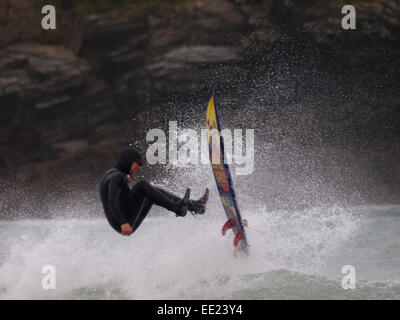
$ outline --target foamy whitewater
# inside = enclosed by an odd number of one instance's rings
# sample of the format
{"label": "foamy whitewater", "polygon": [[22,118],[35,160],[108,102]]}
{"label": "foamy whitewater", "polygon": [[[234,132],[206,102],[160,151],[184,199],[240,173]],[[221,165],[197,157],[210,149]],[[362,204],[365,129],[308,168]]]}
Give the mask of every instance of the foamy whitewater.
{"label": "foamy whitewater", "polygon": [[[267,211],[260,202],[237,195],[242,214],[249,222],[247,233],[250,249],[250,256],[233,258],[233,236],[223,237],[220,231],[226,219],[211,174],[202,177],[206,182],[193,191],[194,196],[200,195],[203,187],[210,187],[211,195],[206,216],[200,218],[194,217],[177,218],[171,213],[155,207],[139,229],[130,237],[122,237],[112,229],[101,215],[97,218],[70,218],[84,216],[89,207],[77,201],[75,206],[55,209],[63,218],[33,220],[1,221],[0,226],[0,298],[5,299],[356,299],[400,299],[400,206],[340,207],[321,207],[300,211]],[[356,290],[346,290],[342,289],[342,267],[349,264],[356,268]],[[43,265],[53,265],[56,270],[56,290],[43,290],[41,283],[44,276],[41,272]]]}

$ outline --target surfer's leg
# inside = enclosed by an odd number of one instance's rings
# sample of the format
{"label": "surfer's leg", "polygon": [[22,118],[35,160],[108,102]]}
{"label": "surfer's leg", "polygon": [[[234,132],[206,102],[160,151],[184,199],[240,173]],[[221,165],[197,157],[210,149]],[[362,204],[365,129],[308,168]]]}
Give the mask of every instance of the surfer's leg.
{"label": "surfer's leg", "polygon": [[[208,200],[209,192],[208,188],[207,188],[204,195],[199,199],[197,200],[189,200],[187,209],[192,212],[196,214],[204,214],[205,210],[205,206]],[[175,201],[179,201],[182,199],[177,196],[165,190],[158,187],[154,187],[156,188],[161,192]]]}
{"label": "surfer's leg", "polygon": [[152,202],[149,199],[145,198],[144,198],[137,213],[135,221],[132,222],[131,225],[133,232],[139,227],[142,222],[146,217],[150,210],[152,206]]}
{"label": "surfer's leg", "polygon": [[154,187],[166,196],[173,200],[178,202],[179,201],[183,199],[165,190],[158,187]]}
{"label": "surfer's leg", "polygon": [[141,188],[132,188],[128,196],[123,203],[123,210],[125,215],[128,219],[129,223],[133,229],[132,234],[138,228],[149,212],[153,203],[148,199],[144,197],[140,189]]}
{"label": "surfer's leg", "polygon": [[185,204],[183,200],[179,199],[175,200],[162,192],[158,188],[154,187],[146,181],[140,181],[135,184],[131,191],[129,198],[134,197],[139,194],[143,197],[147,198],[151,203],[160,206],[176,213],[180,210],[183,205]]}
{"label": "surfer's leg", "polygon": [[132,189],[130,192],[128,197],[123,201],[122,208],[124,213],[128,220],[129,224],[133,225],[138,218],[138,217],[140,213],[140,209],[145,199],[145,197],[140,193],[138,189]]}

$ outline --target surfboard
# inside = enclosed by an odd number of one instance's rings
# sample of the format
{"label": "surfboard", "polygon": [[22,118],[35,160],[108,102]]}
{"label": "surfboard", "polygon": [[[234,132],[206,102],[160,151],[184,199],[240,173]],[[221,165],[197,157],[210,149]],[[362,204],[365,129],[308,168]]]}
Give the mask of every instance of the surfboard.
{"label": "surfboard", "polygon": [[248,244],[244,227],[247,226],[247,221],[242,219],[238,206],[231,176],[229,165],[225,163],[224,142],[219,121],[219,119],[214,96],[211,97],[208,103],[206,123],[206,127],[208,134],[209,152],[210,160],[217,187],[222,204],[227,217],[227,220],[221,230],[223,235],[226,235],[227,230],[231,229],[234,235],[234,239],[233,243],[235,248],[234,255],[236,256],[240,253],[248,254]]}

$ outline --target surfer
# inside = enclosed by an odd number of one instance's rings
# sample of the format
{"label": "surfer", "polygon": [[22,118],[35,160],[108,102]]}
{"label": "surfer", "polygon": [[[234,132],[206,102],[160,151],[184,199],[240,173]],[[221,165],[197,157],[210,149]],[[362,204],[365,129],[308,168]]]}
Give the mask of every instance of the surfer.
{"label": "surfer", "polygon": [[142,158],[139,152],[131,148],[128,148],[121,152],[118,162],[109,170],[105,174],[102,179],[100,187],[100,194],[107,220],[115,230],[125,236],[129,236],[137,229],[149,212],[153,204],[155,204],[175,213],[178,217],[184,217],[188,210],[195,214],[204,214],[205,210],[205,205],[208,199],[208,188],[203,196],[198,201],[189,200],[190,194],[190,188],[186,189],[184,197],[180,198],[160,188],[153,186],[146,181],[142,180],[138,182],[130,189],[128,184],[133,174],[137,172],[142,164]]}

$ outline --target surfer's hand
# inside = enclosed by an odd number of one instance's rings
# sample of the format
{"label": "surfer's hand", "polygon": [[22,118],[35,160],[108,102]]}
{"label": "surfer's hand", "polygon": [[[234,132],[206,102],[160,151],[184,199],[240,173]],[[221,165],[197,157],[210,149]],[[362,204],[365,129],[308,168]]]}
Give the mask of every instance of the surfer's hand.
{"label": "surfer's hand", "polygon": [[124,223],[126,224],[121,225],[121,231],[123,236],[130,236],[132,234],[133,230],[129,223]]}

